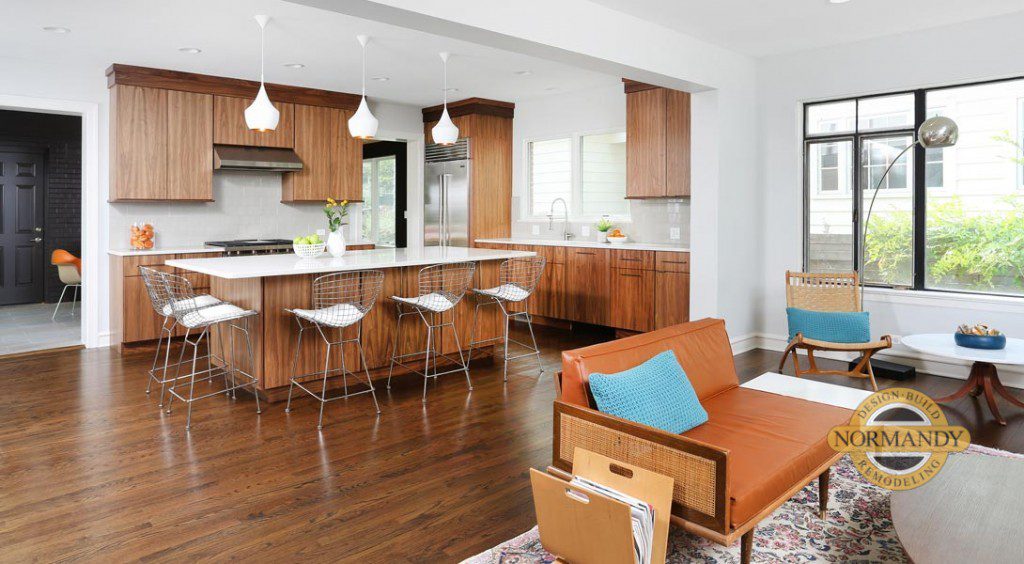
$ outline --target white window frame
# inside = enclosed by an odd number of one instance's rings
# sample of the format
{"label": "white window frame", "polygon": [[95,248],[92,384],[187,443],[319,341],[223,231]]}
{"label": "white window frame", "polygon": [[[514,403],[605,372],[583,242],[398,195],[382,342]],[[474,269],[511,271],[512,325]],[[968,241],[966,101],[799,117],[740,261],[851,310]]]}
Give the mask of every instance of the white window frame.
{"label": "white window frame", "polygon": [[[523,219],[529,221],[547,221],[547,214],[533,214],[533,187],[531,181],[531,173],[532,167],[530,147],[532,143],[564,139],[571,139],[571,169],[570,173],[571,193],[571,200],[568,212],[570,221],[597,221],[604,215],[583,215],[582,210],[582,138],[586,136],[619,133],[625,133],[625,126],[605,129],[583,131],[523,139],[523,156],[524,162],[523,181],[526,188],[525,208],[522,214]],[[608,214],[613,221],[624,222],[631,222],[631,203],[627,200],[627,212],[623,214]]]}

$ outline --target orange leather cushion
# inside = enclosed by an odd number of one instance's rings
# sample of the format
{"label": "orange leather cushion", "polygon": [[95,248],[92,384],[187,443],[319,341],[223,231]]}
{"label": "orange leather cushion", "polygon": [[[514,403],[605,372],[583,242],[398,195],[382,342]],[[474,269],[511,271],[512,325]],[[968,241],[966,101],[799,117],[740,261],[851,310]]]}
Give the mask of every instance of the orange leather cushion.
{"label": "orange leather cushion", "polygon": [[827,444],[827,433],[833,426],[847,424],[852,414],[851,410],[744,388],[736,387],[707,399],[702,398],[702,404],[709,416],[708,422],[682,434],[686,437],[709,443],[729,450],[729,471],[727,483],[731,498],[731,526],[736,527],[747,521],[796,484],[808,482],[813,476],[811,472],[837,454]]}
{"label": "orange leather cushion", "polygon": [[724,321],[720,319],[703,319],[617,340],[568,351],[562,352],[563,370],[561,385],[561,400],[575,405],[593,407],[588,391],[589,376],[592,372],[605,373],[616,373],[639,365],[665,350],[673,351],[701,400],[738,385],[731,348]]}

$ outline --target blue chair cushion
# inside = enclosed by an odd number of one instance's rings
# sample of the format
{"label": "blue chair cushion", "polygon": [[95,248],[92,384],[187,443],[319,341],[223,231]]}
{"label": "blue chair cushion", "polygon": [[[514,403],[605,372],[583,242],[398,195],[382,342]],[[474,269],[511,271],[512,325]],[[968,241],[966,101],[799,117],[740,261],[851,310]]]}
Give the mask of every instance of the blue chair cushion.
{"label": "blue chair cushion", "polygon": [[589,386],[599,411],[676,434],[682,433],[706,422],[709,418],[706,410],[702,407],[690,382],[672,351],[664,351],[640,365],[618,373],[608,374],[592,373],[589,377]]}
{"label": "blue chair cushion", "polygon": [[800,332],[805,338],[835,343],[865,343],[870,342],[870,325],[868,312],[821,312],[789,307],[787,313],[790,341]]}

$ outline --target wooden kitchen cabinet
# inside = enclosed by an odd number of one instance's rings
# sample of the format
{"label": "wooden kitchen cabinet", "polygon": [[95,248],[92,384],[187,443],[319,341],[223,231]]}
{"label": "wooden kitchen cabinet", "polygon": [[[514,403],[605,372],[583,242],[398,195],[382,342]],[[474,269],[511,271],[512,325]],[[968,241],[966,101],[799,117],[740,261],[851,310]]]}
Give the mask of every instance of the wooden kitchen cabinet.
{"label": "wooden kitchen cabinet", "polygon": [[176,200],[191,201],[208,201],[213,199],[212,178],[212,95],[200,94],[126,85],[116,85],[111,88],[110,167],[110,201]]}
{"label": "wooden kitchen cabinet", "polygon": [[658,87],[632,88],[627,82],[627,198],[647,198],[686,197],[690,195],[690,93]]}
{"label": "wooden kitchen cabinet", "polygon": [[168,121],[167,91],[153,88],[118,85],[110,90],[110,178],[109,195],[110,201],[141,200],[167,200],[167,143]]}
{"label": "wooden kitchen cabinet", "polygon": [[599,325],[609,325],[610,278],[608,249],[567,248],[567,266],[565,290],[567,304],[567,316],[570,320]]}
{"label": "wooden kitchen cabinet", "polygon": [[566,280],[566,265],[557,263],[547,263],[544,271],[529,304],[531,314],[558,319],[568,319],[567,299],[565,290]]}
{"label": "wooden kitchen cabinet", "polygon": [[167,200],[213,200],[213,153],[210,142],[213,137],[213,97],[209,95],[169,90],[167,94],[168,121],[167,134]]}
{"label": "wooden kitchen cabinet", "polygon": [[294,146],[294,104],[271,101],[281,114],[276,130],[264,132],[249,130],[244,118],[244,112],[254,99],[229,96],[214,96],[214,128],[213,143],[218,144],[264,147],[290,148]]}
{"label": "wooden kitchen cabinet", "polygon": [[616,328],[642,332],[650,331],[654,325],[654,313],[655,297],[654,293],[655,279],[655,273],[651,270],[632,270],[616,268],[611,270],[611,294],[615,298],[610,300],[609,325]]}
{"label": "wooden kitchen cabinet", "polygon": [[301,105],[294,105],[295,135],[294,149],[303,163],[303,170],[284,175],[282,185],[282,202],[324,201],[329,197],[337,200],[362,201],[362,145],[360,141],[351,137],[345,130],[351,113],[335,108]]}
{"label": "wooden kitchen cabinet", "polygon": [[689,273],[673,272],[656,272],[654,285],[655,289],[654,328],[657,329],[689,321],[689,283],[690,277]]}

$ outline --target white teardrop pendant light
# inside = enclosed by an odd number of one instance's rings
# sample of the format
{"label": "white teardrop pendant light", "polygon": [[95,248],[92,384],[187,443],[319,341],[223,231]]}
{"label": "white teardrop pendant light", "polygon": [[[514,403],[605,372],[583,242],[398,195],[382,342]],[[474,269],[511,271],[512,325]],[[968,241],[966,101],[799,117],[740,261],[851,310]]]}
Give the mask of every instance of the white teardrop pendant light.
{"label": "white teardrop pendant light", "polygon": [[358,35],[357,38],[362,47],[362,96],[360,104],[356,112],[348,121],[348,129],[351,136],[360,139],[373,139],[377,132],[379,121],[372,113],[367,104],[365,92],[366,68],[366,46],[370,38],[365,35]]}
{"label": "white teardrop pendant light", "polygon": [[267,95],[264,83],[264,37],[265,27],[271,18],[265,15],[258,15],[254,17],[261,30],[260,79],[260,86],[257,96],[244,112],[245,121],[249,129],[261,132],[273,131],[277,127],[280,117],[280,113],[274,106]]}
{"label": "white teardrop pendant light", "polygon": [[442,145],[451,145],[457,142],[459,134],[459,130],[450,118],[447,108],[447,95],[448,91],[447,82],[447,64],[449,56],[449,52],[441,52],[440,56],[444,64],[444,104],[442,114],[437,124],[432,128],[431,133],[434,143]]}

